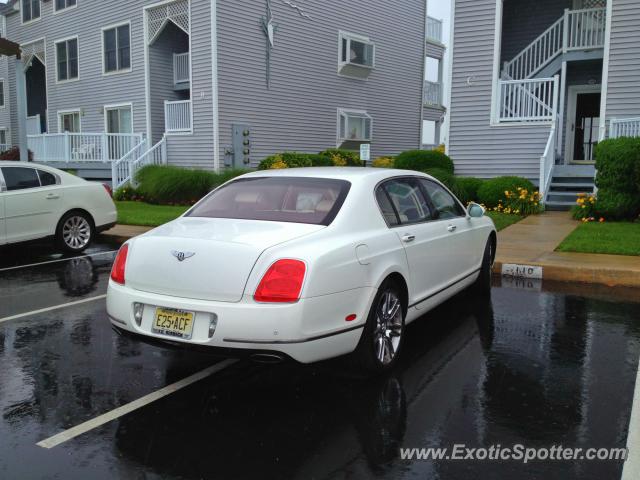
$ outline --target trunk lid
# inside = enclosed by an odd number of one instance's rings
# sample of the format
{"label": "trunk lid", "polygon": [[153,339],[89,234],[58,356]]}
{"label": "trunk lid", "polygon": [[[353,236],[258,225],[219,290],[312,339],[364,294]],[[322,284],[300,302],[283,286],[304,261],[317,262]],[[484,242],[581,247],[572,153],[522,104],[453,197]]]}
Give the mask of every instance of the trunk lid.
{"label": "trunk lid", "polygon": [[321,230],[326,227],[316,225],[244,220],[183,217],[160,227],[134,240],[129,252],[126,270],[126,284],[132,288],[152,293],[211,301],[237,302],[241,299],[249,276],[256,261],[264,250],[275,245]]}

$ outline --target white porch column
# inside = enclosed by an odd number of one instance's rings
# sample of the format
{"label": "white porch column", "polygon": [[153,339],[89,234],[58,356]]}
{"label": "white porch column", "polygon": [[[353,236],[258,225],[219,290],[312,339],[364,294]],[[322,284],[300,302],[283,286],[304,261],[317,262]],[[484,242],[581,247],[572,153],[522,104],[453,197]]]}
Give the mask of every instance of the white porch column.
{"label": "white porch column", "polygon": [[15,61],[16,83],[17,108],[18,128],[18,143],[20,151],[20,161],[28,162],[27,120],[27,106],[26,89],[25,66],[23,60],[16,58]]}

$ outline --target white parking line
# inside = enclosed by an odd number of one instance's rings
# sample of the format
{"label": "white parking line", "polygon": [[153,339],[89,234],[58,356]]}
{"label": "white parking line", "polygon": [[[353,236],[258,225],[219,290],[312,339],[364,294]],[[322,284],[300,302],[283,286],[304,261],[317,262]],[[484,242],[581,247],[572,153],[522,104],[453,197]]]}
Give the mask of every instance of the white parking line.
{"label": "white parking line", "polygon": [[49,449],[85,433],[164,397],[203,379],[236,363],[238,360],[232,359],[228,359],[205,369],[179,381],[115,409],[107,413],[69,429],[37,443],[38,446]]}
{"label": "white parking line", "polygon": [[22,313],[7,317],[0,318],[0,323],[2,323],[38,314],[56,310],[65,308],[86,303],[98,300],[104,299],[108,296],[105,294],[88,298],[54,306],[40,309],[28,312]]}
{"label": "white parking line", "polygon": [[640,389],[640,365],[639,363],[636,381],[631,415],[628,432],[627,445],[627,449],[629,456],[623,467],[622,480],[634,480],[640,478]]}
{"label": "white parking line", "polygon": [[62,262],[73,260],[79,258],[84,258],[104,255],[116,253],[117,250],[101,252],[79,256],[47,261],[36,263],[11,267],[1,268],[0,272],[15,270],[25,268],[35,267],[47,264]]}

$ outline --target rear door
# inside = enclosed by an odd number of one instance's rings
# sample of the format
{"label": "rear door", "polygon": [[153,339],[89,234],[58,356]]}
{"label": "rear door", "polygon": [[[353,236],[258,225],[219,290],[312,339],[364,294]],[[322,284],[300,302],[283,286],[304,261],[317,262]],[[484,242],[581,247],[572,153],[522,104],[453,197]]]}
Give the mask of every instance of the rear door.
{"label": "rear door", "polygon": [[[15,167],[1,167],[7,190],[4,194],[5,206],[6,239],[8,243],[18,242],[46,237],[54,234],[63,194],[57,179],[53,174],[43,171],[39,175],[39,170],[33,167]],[[41,176],[45,186],[41,184]]]}
{"label": "rear door", "polygon": [[[447,252],[449,236],[447,231],[435,220],[435,216],[417,179],[412,177],[392,179],[382,184],[379,188],[383,190],[398,219],[393,226],[389,221],[389,215],[385,214],[388,223],[394,229],[403,245],[406,253],[410,274],[409,292],[410,296],[410,304],[422,302],[442,289],[449,281],[451,273]],[[379,204],[381,192],[377,192]]]}
{"label": "rear door", "polygon": [[473,235],[472,225],[465,210],[457,199],[445,188],[437,182],[427,179],[419,179],[420,183],[428,196],[435,211],[436,223],[439,231],[447,237],[447,248],[445,253],[449,260],[450,275],[453,281],[457,280],[468,275],[478,268],[481,259],[477,258],[478,254],[477,242]]}

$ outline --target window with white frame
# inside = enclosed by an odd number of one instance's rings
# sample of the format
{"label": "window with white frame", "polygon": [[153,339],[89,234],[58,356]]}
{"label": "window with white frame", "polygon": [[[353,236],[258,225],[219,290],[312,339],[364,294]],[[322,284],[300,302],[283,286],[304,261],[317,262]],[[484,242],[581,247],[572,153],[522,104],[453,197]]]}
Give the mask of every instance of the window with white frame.
{"label": "window with white frame", "polygon": [[55,11],[59,11],[68,8],[73,7],[77,5],[77,0],[55,0]]}
{"label": "window with white frame", "polygon": [[67,112],[59,112],[59,132],[80,133],[81,129],[80,111],[69,111]]}
{"label": "window with white frame", "polygon": [[338,130],[338,143],[351,142],[369,142],[372,138],[372,118],[367,112],[354,110],[338,109],[338,116],[339,123]]}
{"label": "window with white frame", "polygon": [[2,152],[9,149],[8,148],[7,139],[8,137],[6,128],[0,128],[0,152]]}
{"label": "window with white frame", "polygon": [[119,105],[121,106],[106,107],[105,110],[107,133],[112,133],[129,134],[133,133],[132,116],[132,112],[131,105]]}
{"label": "window with white frame", "polygon": [[130,24],[125,24],[103,30],[103,44],[104,72],[109,73],[129,70],[131,66],[131,57]]}
{"label": "window with white frame", "polygon": [[40,0],[21,0],[22,20],[25,23],[40,18]]}
{"label": "window with white frame", "polygon": [[339,72],[341,75],[354,77],[364,79],[368,77],[375,66],[375,44],[368,39],[370,38],[344,32],[339,32]]}
{"label": "window with white frame", "polygon": [[5,83],[4,79],[0,79],[0,108],[6,107],[5,106]]}
{"label": "window with white frame", "polygon": [[78,39],[76,38],[69,39],[56,42],[56,51],[57,79],[60,82],[77,79],[79,75],[78,60]]}

